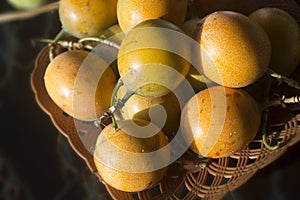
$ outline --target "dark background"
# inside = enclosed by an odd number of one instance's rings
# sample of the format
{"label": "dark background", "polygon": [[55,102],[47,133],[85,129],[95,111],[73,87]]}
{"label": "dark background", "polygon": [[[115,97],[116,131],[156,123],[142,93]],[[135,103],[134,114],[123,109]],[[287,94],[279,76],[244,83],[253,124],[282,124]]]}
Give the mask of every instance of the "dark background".
{"label": "dark background", "polygon": [[[30,86],[30,74],[33,68],[35,57],[44,44],[32,45],[31,40],[35,38],[53,38],[60,28],[57,12],[51,12],[26,20],[0,23],[0,200],[13,200],[17,199],[28,200],[61,200],[74,199],[79,200],[110,199],[103,186],[89,171],[81,158],[75,154],[64,137],[55,128],[48,117],[38,106],[35,100],[33,92]],[[296,144],[287,151],[280,159],[261,170],[247,183],[235,191],[227,195],[226,199],[269,199],[275,200],[294,199],[298,193],[300,174],[300,161],[299,156],[300,144]],[[2,0],[0,4],[0,13],[14,10]]]}

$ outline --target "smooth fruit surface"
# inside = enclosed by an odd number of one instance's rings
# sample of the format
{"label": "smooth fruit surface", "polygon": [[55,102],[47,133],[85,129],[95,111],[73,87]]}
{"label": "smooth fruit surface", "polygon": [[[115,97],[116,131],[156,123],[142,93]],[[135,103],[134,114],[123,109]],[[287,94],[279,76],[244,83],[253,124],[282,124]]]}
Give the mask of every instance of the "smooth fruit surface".
{"label": "smooth fruit surface", "polygon": [[187,4],[188,0],[118,0],[117,11],[118,21],[123,31],[127,32],[135,26],[143,21],[151,19],[163,19],[171,22],[178,26],[180,26],[184,21],[186,15],[187,9]]}
{"label": "smooth fruit surface", "polygon": [[261,77],[268,68],[269,62],[271,55],[271,46],[268,37],[261,27],[246,16],[236,12],[226,11],[218,11],[207,16],[203,22],[197,36],[197,40],[200,44],[199,57],[199,64],[202,68],[203,74],[216,83],[229,87],[238,88],[246,86],[251,84]]}
{"label": "smooth fruit surface", "polygon": [[188,73],[190,66],[189,62],[183,56],[190,56],[189,46],[185,43],[178,41],[174,44],[174,39],[180,40],[179,37],[184,38],[184,33],[176,26],[171,23],[164,20],[156,19],[154,20],[148,20],[141,23],[131,30],[124,38],[121,44],[118,55],[118,70],[124,83],[129,90],[133,91],[142,96],[157,97],[165,95],[176,88],[182,81]]}
{"label": "smooth fruit surface", "polygon": [[[168,142],[167,137],[160,131],[150,137],[140,138],[143,137],[143,133],[136,133],[136,129],[132,127],[132,122],[141,127],[148,126],[150,122],[135,119],[134,121],[130,120],[118,121],[119,128],[117,130],[113,130],[112,123],[104,128],[98,137],[94,156],[94,160],[99,174],[106,183],[117,189],[128,192],[136,192],[151,188],[159,182],[166,173],[167,167],[151,171],[151,168],[160,160],[168,160],[169,154],[158,155],[158,158],[139,156],[145,154],[156,151],[165,146]],[[140,172],[138,173],[134,171],[135,167],[144,172]],[[136,136],[132,135],[137,134]]]}
{"label": "smooth fruit surface", "polygon": [[67,32],[72,35],[79,38],[93,36],[98,36],[101,31],[111,26],[112,25],[117,23],[117,17],[116,12],[117,0],[100,0],[102,1],[96,0],[61,0],[59,7],[59,17],[62,24],[62,28]]}
{"label": "smooth fruit surface", "polygon": [[116,83],[116,78],[113,72],[101,58],[87,51],[81,50],[76,50],[72,51],[67,51],[58,55],[49,63],[44,76],[45,86],[48,93],[52,100],[66,113],[75,118],[82,120],[93,120],[102,115],[110,106],[110,101],[113,89]]}
{"label": "smooth fruit surface", "polygon": [[261,113],[257,104],[251,96],[242,89],[237,89],[220,86],[214,86],[198,93],[188,101],[182,112],[181,123],[181,130],[187,137],[191,137],[193,141],[191,149],[198,154],[205,157],[216,158],[228,156],[246,147],[255,137],[260,127]]}
{"label": "smooth fruit surface", "polygon": [[250,19],[258,23],[264,30],[267,34],[270,40],[272,48],[272,53],[269,67],[273,69],[276,72],[288,76],[292,74],[295,70],[300,61],[300,28],[297,22],[290,14],[285,11],[281,9],[275,8],[262,8],[255,11],[250,15]]}
{"label": "smooth fruit surface", "polygon": [[[168,94],[160,97],[145,97],[138,95],[133,95],[124,105],[121,111],[124,119],[142,119],[148,121],[150,121],[160,127],[165,134],[170,137],[175,135],[177,133],[180,121],[180,115],[181,113],[180,104],[176,96],[172,91]],[[124,92],[120,90],[118,96],[122,97]]]}

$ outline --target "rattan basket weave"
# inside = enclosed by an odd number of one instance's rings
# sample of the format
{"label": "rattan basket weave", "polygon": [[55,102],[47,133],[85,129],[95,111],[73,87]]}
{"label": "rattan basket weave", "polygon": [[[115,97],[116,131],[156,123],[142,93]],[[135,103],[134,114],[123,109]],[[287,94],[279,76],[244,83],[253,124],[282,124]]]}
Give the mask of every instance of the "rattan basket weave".
{"label": "rattan basket weave", "polygon": [[[248,147],[228,157],[217,159],[209,160],[205,163],[207,167],[199,167],[199,162],[189,159],[189,155],[185,155],[186,160],[184,168],[175,163],[170,166],[167,174],[161,182],[154,188],[137,193],[129,193],[116,190],[108,185],[98,176],[91,152],[87,145],[82,142],[80,134],[76,128],[74,119],[66,114],[51,100],[46,91],[43,78],[45,70],[49,62],[49,48],[45,47],[40,52],[36,58],[35,67],[31,75],[31,85],[35,94],[36,100],[41,109],[50,116],[51,120],[55,126],[63,135],[67,137],[69,142],[78,155],[84,160],[91,171],[100,179],[107,189],[113,199],[122,200],[138,199],[142,200],[169,199],[179,200],[202,199],[220,199],[226,195],[229,191],[232,191],[246,182],[259,170],[279,158],[288,148],[296,143],[300,140],[300,109],[292,111],[292,116],[285,121],[283,120],[272,129],[273,133],[269,135],[268,139],[270,143],[278,139],[283,140],[283,145],[278,149],[274,150],[270,150],[265,147],[261,139],[260,133],[257,138],[250,143]],[[300,9],[294,1],[286,1],[274,0],[270,5],[284,9],[291,13],[300,23]],[[93,145],[95,137],[88,138]],[[75,121],[83,124],[88,122]],[[92,144],[89,148],[93,148]]]}

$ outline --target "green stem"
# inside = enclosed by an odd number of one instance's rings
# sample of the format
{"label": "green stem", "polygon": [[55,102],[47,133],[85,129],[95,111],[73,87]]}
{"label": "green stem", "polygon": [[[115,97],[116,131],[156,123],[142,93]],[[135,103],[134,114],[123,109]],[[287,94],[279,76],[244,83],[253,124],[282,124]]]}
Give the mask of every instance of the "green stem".
{"label": "green stem", "polygon": [[267,74],[268,72],[270,76],[278,80],[280,84],[282,82],[283,82],[287,84],[289,86],[296,89],[300,90],[300,83],[294,80],[283,75],[279,74],[274,71],[270,69],[268,69]]}
{"label": "green stem", "polygon": [[[109,40],[103,38],[97,37],[88,37],[84,38],[79,39],[79,41],[77,42],[81,43],[91,41],[96,42],[102,44],[103,44],[119,49],[120,47],[119,45]],[[90,45],[87,47],[92,48],[92,46]]]}
{"label": "green stem", "polygon": [[51,39],[47,39],[43,38],[41,39],[33,39],[33,43],[34,42],[47,43],[48,43],[48,44],[53,42],[53,40]]}
{"label": "green stem", "polygon": [[[114,97],[112,103],[112,107],[110,108],[113,108],[114,112],[112,112],[112,121],[114,130],[116,130],[118,127],[117,122],[116,122],[114,114],[116,110],[117,111],[120,110],[128,100],[134,93],[133,91],[129,90],[127,90],[125,94],[122,98],[123,99],[120,99],[116,101],[116,100]],[[117,89],[116,92],[118,91]]]}
{"label": "green stem", "polygon": [[124,84],[121,78],[119,78],[116,85],[113,90],[111,99],[110,104],[110,106],[113,106],[114,105],[118,90],[120,89],[120,87],[124,85]]}
{"label": "green stem", "polygon": [[[118,81],[116,85],[113,90],[111,99],[110,106],[113,107],[115,106],[115,104],[117,93],[121,86],[125,84],[123,83],[122,79],[118,79]],[[111,115],[112,122],[114,130],[116,130],[118,127],[115,116],[113,115],[114,111]]]}
{"label": "green stem", "polygon": [[63,29],[60,30],[60,31],[55,37],[52,41],[51,43],[54,44],[52,43],[56,43],[66,35],[68,33]]}
{"label": "green stem", "polygon": [[263,114],[262,125],[262,133],[263,135],[262,140],[263,138],[263,143],[267,149],[271,150],[275,150],[279,148],[282,142],[277,142],[277,144],[273,146],[268,143],[267,134],[267,126],[268,116],[268,112],[264,112]]}
{"label": "green stem", "polygon": [[120,99],[116,100],[117,92],[119,91],[120,87],[124,84],[122,80],[120,79],[119,79],[113,91],[110,104],[110,107],[107,112],[104,113],[99,119],[95,120],[94,124],[98,127],[104,120],[110,117],[112,120],[112,122],[114,130],[115,130],[118,128],[117,121],[114,115],[115,112],[120,110],[128,100],[135,92],[131,91],[132,90],[127,90],[124,96]]}

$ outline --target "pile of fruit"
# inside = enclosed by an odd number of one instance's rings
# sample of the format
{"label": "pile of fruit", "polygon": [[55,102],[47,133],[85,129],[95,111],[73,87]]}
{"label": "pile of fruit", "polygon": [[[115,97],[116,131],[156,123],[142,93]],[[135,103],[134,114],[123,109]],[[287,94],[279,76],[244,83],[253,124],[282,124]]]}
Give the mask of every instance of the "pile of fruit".
{"label": "pile of fruit", "polygon": [[[263,7],[263,0],[240,1],[232,0],[196,0],[192,1],[184,0],[60,0],[59,15],[63,30],[53,40],[49,41],[51,61],[46,70],[44,77],[45,86],[50,97],[63,111],[74,118],[84,121],[94,121],[96,126],[101,126],[94,153],[94,161],[100,176],[106,183],[119,190],[130,192],[137,192],[153,187],[162,180],[170,164],[179,160],[185,152],[191,151],[199,158],[219,158],[228,156],[243,149],[256,137],[264,137],[265,145],[272,149],[279,148],[281,144],[268,144],[266,125],[269,108],[276,106],[283,106],[287,103],[298,103],[300,85],[297,81],[296,71],[300,61],[300,28],[293,16],[281,9]],[[115,57],[104,53],[105,45],[116,51]],[[66,49],[55,56],[55,50],[58,46]]]}

